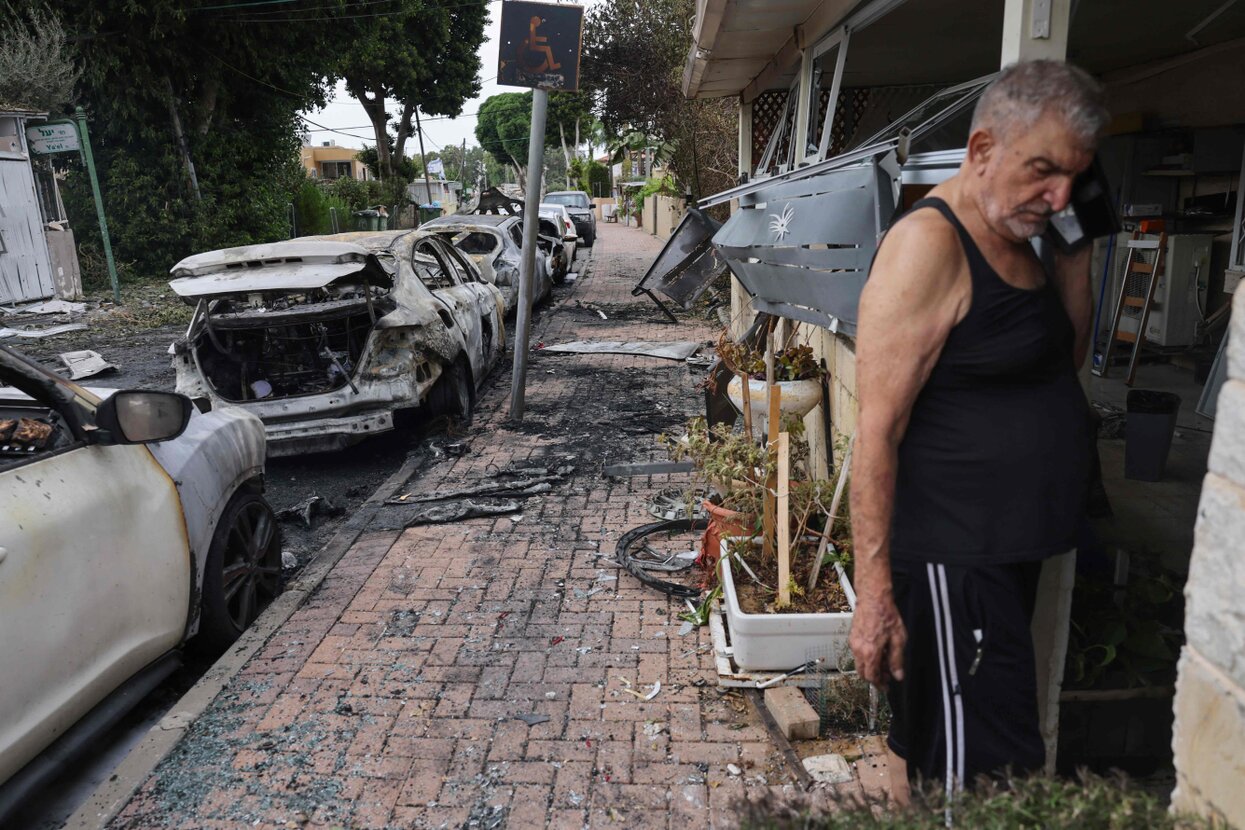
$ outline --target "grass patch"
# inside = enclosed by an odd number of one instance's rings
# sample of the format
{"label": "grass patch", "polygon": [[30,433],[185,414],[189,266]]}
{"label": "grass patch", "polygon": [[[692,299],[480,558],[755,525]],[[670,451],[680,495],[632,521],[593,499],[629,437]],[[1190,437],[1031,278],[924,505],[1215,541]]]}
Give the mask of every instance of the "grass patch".
{"label": "grass patch", "polygon": [[[988,784],[956,798],[951,804],[954,826],[977,830],[1199,830],[1222,826],[1200,817],[1172,814],[1158,798],[1130,784],[1124,777],[1109,778],[1083,773],[1079,780],[1054,779],[1040,776]],[[829,811],[813,809],[805,796],[792,800],[771,794],[755,802],[740,802],[737,806],[742,828],[749,830],[933,830],[946,827],[946,802],[939,787],[914,794],[912,807],[899,808],[848,796],[838,797]]]}

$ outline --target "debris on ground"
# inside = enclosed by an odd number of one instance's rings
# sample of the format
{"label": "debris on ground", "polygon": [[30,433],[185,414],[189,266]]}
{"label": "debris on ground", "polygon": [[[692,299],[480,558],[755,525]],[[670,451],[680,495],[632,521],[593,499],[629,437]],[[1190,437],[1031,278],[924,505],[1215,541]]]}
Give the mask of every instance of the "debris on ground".
{"label": "debris on ground", "polygon": [[83,313],[86,309],[86,304],[82,302],[72,302],[60,299],[54,299],[30,305],[9,309],[9,313],[44,315],[49,314]]}
{"label": "debris on ground", "polygon": [[551,721],[550,716],[544,714],[534,713],[522,713],[514,716],[514,719],[522,721],[529,726],[533,726]]}
{"label": "debris on ground", "polygon": [[829,754],[804,758],[801,763],[816,782],[831,784],[845,783],[852,780],[854,776],[850,766],[842,755],[836,754]]}
{"label": "debris on ground", "polygon": [[0,339],[16,337],[25,338],[43,338],[76,331],[85,330],[87,326],[81,323],[68,323],[41,329],[19,329],[6,327],[0,328]]}
{"label": "debris on ground", "polygon": [[1094,400],[1090,405],[1099,419],[1097,431],[1097,439],[1119,439],[1124,437],[1126,414],[1125,409]]}
{"label": "debris on ground", "polygon": [[708,494],[703,488],[695,488],[687,491],[677,488],[665,488],[654,495],[649,501],[648,510],[655,518],[668,521],[689,518],[688,510],[690,505],[692,518],[705,518],[706,514],[703,503]]}
{"label": "debris on ground", "polygon": [[582,340],[544,347],[545,352],[580,354],[616,354],[644,356],[683,361],[694,354],[702,347],[702,343],[687,341],[655,342],[647,341],[589,341]]}
{"label": "debris on ground", "polygon": [[118,367],[104,359],[99,353],[91,350],[82,350],[60,353],[59,358],[67,369],[71,380],[78,380],[92,377],[107,372],[118,372]]}
{"label": "debris on ground", "polygon": [[469,442],[464,440],[455,440],[451,441],[429,441],[428,448],[434,459],[439,460],[445,458],[456,458],[464,456],[469,452],[470,448]]}
{"label": "debris on ground", "polygon": [[281,555],[282,557],[282,568],[288,570],[297,568],[299,563],[297,556],[289,550],[283,550]]}
{"label": "debris on ground", "polygon": [[551,491],[553,483],[560,483],[574,471],[573,466],[563,465],[551,472],[546,468],[522,468],[522,472],[501,471],[492,477],[519,476],[511,481],[496,481],[456,489],[423,494],[415,494],[409,493],[386,500],[387,505],[407,505],[440,501],[472,496],[498,495],[503,494],[514,496],[529,496]]}
{"label": "debris on ground", "polygon": [[500,515],[517,512],[520,508],[517,501],[506,501],[487,503],[482,503],[469,500],[460,501],[430,506],[415,512],[407,518],[406,527],[412,527],[418,525],[452,523],[468,519]]}
{"label": "debris on ground", "polygon": [[315,516],[333,517],[341,514],[345,511],[323,496],[313,494],[307,498],[289,507],[276,511],[276,517],[281,521],[301,521],[307,530],[311,530],[313,526],[313,520]]}

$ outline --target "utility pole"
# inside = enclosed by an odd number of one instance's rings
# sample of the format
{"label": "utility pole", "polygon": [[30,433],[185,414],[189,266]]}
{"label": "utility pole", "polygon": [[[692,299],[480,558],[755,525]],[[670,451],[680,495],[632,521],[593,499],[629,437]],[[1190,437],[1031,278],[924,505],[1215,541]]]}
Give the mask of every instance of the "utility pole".
{"label": "utility pole", "polygon": [[[415,108],[415,115],[421,158],[426,188],[426,195],[428,203],[432,203],[432,195],[422,133],[422,128],[420,124],[419,109]],[[416,225],[422,224],[422,220]],[[420,207],[417,206],[417,213]]]}
{"label": "utility pole", "polygon": [[[517,306],[510,418],[522,422],[525,409],[525,391],[529,345],[531,308],[534,291],[538,227],[539,223],[540,177],[529,174],[525,196],[522,256],[520,275],[520,301]],[[543,169],[544,158],[544,139],[546,126],[548,94],[545,90],[537,88],[533,92],[528,164],[528,171],[539,171]]]}

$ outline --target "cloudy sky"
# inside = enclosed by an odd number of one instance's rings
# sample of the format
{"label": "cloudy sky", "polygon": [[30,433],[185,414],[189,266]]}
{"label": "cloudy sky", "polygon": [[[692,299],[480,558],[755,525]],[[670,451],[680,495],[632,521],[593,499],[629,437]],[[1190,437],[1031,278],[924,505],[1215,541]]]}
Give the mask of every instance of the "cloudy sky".
{"label": "cloudy sky", "polygon": [[[501,0],[489,0],[490,20],[486,27],[486,39],[480,50],[481,65],[480,76],[483,81],[480,94],[464,105],[463,114],[455,119],[440,117],[421,118],[425,136],[425,151],[432,152],[448,144],[460,144],[465,139],[468,145],[477,144],[474,132],[476,122],[475,115],[484,99],[499,93],[523,91],[517,87],[499,87],[495,81],[497,71]],[[374,132],[362,107],[347,92],[340,82],[333,98],[323,111],[303,113],[311,123],[306,123],[311,143],[320,144],[325,141],[334,141],[341,146],[358,147],[375,143]],[[401,112],[400,103],[389,101],[387,109],[396,116]],[[418,153],[418,143],[414,135],[407,147],[409,153]],[[580,0],[582,5],[591,6],[595,0]]]}

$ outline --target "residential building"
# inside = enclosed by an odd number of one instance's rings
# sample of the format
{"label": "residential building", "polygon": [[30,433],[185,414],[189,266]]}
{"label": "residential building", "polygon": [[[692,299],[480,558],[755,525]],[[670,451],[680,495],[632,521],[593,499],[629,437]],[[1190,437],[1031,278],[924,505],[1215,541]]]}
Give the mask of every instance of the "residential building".
{"label": "residential building", "polygon": [[311,178],[328,180],[347,177],[362,181],[374,178],[368,168],[358,158],[358,149],[339,146],[333,141],[324,141],[317,145],[305,145],[301,147],[300,158],[302,165]]}

